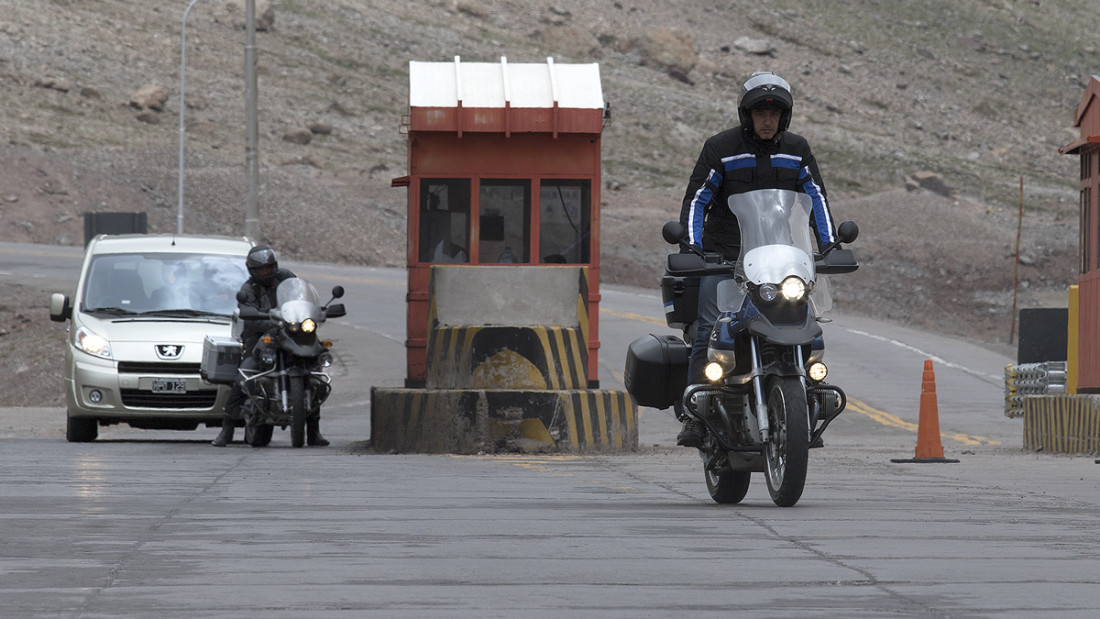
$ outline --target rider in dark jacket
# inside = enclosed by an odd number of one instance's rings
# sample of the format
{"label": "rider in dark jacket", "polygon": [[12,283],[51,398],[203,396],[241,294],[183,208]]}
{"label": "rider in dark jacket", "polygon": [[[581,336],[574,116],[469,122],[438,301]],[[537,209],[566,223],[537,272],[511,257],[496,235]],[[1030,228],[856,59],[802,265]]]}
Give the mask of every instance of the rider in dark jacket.
{"label": "rider in dark jacket", "polygon": [[[682,205],[680,220],[687,230],[689,243],[708,252],[718,252],[727,260],[736,260],[740,251],[740,231],[735,217],[728,208],[728,196],[760,189],[785,189],[806,193],[812,200],[811,224],[820,246],[835,240],[835,231],[823,182],[815,159],[805,138],[787,131],[792,116],[793,100],[789,84],[772,72],[756,72],[743,84],[738,105],[740,125],[712,136],[705,143],[690,178]],[[718,316],[716,293],[717,285],[726,276],[707,276],[700,281],[697,329],[689,364],[689,384],[703,383],[702,371],[706,361],[707,341],[714,321]],[[703,425],[692,417],[686,417],[677,444],[694,447],[701,445]]]}
{"label": "rider in dark jacket", "polygon": [[[248,307],[265,312],[277,306],[276,290],[280,282],[296,276],[289,269],[279,268],[275,251],[267,246],[259,245],[251,249],[246,258],[246,264],[250,277],[242,285],[238,294],[238,307]],[[232,441],[235,425],[247,397],[240,382],[233,382],[224,410],[221,433],[211,442],[215,447],[223,447]],[[259,340],[273,325],[269,320],[245,320],[243,324],[241,336],[243,347],[241,368],[248,370],[257,369],[257,363],[251,354]],[[312,417],[307,420],[307,444],[314,446],[326,446],[330,443],[319,432],[319,417]]]}

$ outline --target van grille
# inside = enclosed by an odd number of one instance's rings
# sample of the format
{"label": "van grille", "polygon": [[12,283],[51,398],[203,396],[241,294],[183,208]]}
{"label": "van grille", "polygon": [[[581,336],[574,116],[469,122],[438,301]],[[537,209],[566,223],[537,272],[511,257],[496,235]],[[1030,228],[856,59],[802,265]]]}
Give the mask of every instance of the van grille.
{"label": "van grille", "polygon": [[198,408],[205,409],[213,406],[217,398],[218,390],[206,390],[175,394],[162,394],[144,390],[122,389],[120,393],[123,404],[128,407],[137,408],[170,409],[183,409]]}
{"label": "van grille", "polygon": [[186,375],[198,375],[200,370],[200,364],[196,363],[177,363],[155,362],[119,362],[118,367],[119,373],[134,374],[163,374]]}

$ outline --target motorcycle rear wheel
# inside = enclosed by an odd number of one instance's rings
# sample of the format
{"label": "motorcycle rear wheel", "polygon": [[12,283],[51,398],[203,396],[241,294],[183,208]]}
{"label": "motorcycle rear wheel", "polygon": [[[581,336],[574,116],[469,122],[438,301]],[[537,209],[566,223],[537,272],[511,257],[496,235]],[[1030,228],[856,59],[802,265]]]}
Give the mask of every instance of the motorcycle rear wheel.
{"label": "motorcycle rear wheel", "polygon": [[292,376],[287,379],[289,383],[288,400],[291,416],[291,445],[295,448],[302,448],[305,443],[305,427],[308,408],[305,398],[305,377],[297,376]]}
{"label": "motorcycle rear wheel", "polygon": [[807,472],[809,441],[807,396],[799,377],[778,376],[771,379],[767,391],[767,400],[770,434],[765,450],[766,469],[765,475],[770,495],[776,506],[789,507],[797,503],[803,491]]}
{"label": "motorcycle rear wheel", "polygon": [[245,428],[245,441],[254,448],[266,447],[271,441],[273,434],[274,426],[265,424],[257,425],[248,424]]}
{"label": "motorcycle rear wheel", "polygon": [[727,470],[721,471],[708,470],[704,471],[708,491],[713,500],[719,504],[736,504],[742,501],[746,494],[751,480],[750,473]]}

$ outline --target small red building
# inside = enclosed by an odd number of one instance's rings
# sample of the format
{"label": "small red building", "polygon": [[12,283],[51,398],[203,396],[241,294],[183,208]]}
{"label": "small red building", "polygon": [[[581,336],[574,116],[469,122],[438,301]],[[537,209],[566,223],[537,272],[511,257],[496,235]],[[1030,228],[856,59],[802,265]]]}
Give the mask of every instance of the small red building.
{"label": "small red building", "polygon": [[1064,154],[1077,154],[1080,159],[1080,251],[1079,257],[1077,346],[1078,350],[1077,393],[1100,393],[1100,77],[1093,74],[1074,113],[1074,126],[1079,128],[1081,137],[1058,150]]}
{"label": "small red building", "polygon": [[456,56],[453,63],[410,62],[410,111],[408,121],[408,176],[393,180],[395,186],[408,186],[407,387],[424,386],[429,319],[429,282],[433,265],[585,266],[588,277],[586,306],[589,384],[597,387],[599,276],[599,226],[601,142],[605,108],[597,64],[556,64],[549,57],[545,63],[464,63]]}

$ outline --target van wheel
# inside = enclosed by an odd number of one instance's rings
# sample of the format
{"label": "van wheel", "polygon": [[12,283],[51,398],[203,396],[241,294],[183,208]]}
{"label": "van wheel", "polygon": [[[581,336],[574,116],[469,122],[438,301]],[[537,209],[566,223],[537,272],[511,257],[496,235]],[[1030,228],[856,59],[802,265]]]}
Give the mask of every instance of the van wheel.
{"label": "van wheel", "polygon": [[93,418],[75,417],[67,417],[67,422],[66,437],[69,442],[89,442],[93,441],[97,438],[98,430],[98,425],[97,420]]}

